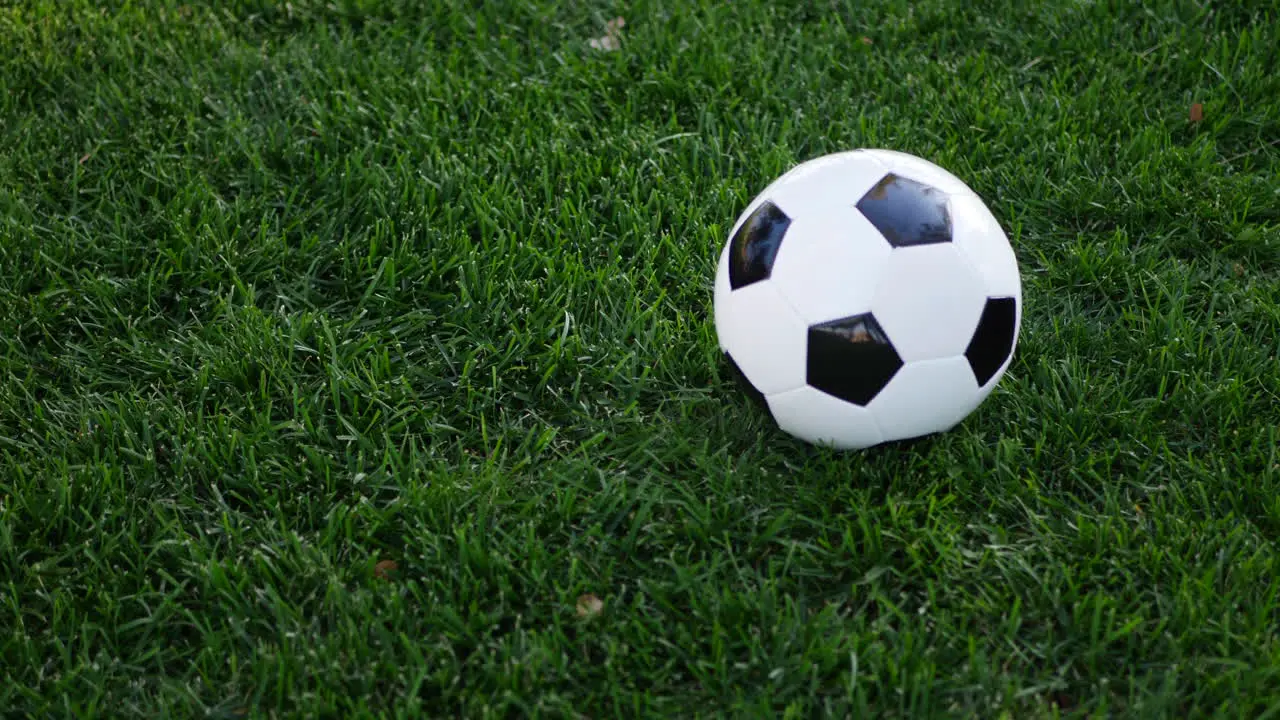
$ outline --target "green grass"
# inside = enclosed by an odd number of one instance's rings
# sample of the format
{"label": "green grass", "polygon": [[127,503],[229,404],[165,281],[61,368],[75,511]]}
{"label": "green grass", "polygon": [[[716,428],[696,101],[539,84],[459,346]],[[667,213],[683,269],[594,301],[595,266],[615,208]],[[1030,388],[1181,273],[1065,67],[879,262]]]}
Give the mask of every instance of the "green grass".
{"label": "green grass", "polygon": [[[200,3],[33,0],[0,6],[0,716],[53,717],[676,716],[1256,717],[1280,704],[1280,112],[1280,9],[1272,2],[1043,3],[1003,0],[852,3],[653,0],[619,3],[314,0]],[[710,310],[714,263],[731,221],[767,182],[804,158],[862,145],[907,150],[951,168],[986,199],[1008,229],[1024,273],[1025,319],[1017,358],[995,395],[954,432],[912,444],[847,455],[806,447],[774,431],[720,366]],[[620,52],[595,52],[587,44],[615,14],[627,18]],[[598,615],[578,618],[576,598],[591,592],[604,602]]]}

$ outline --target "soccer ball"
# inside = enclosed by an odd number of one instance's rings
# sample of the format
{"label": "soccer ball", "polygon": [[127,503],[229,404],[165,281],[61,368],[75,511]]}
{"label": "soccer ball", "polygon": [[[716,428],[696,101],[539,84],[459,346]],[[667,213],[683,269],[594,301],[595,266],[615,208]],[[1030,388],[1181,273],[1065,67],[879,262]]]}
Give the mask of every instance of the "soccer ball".
{"label": "soccer ball", "polygon": [[1021,279],[1015,254],[1000,224],[982,200],[955,175],[919,157],[889,150],[865,149],[829,154],[798,165],[765,188],[738,218],[721,253],[714,286],[714,318],[720,349],[749,392],[764,403],[780,430],[807,442],[847,451],[948,431],[977,409],[999,382],[1011,362],[1021,321]]}

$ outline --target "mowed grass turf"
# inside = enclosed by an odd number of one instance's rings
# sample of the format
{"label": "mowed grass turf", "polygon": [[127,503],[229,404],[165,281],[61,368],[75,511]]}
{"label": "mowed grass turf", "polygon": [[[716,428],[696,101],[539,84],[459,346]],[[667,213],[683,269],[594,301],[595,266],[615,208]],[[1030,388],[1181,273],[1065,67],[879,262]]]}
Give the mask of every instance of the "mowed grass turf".
{"label": "mowed grass turf", "polygon": [[[1273,3],[1158,2],[1116,10],[1111,3],[923,2],[340,2],[97,3],[42,0],[0,7],[0,711],[6,717],[632,716],[854,716],[1257,715],[1280,705],[1280,361],[1280,14]],[[1016,359],[995,395],[945,436],[848,455],[808,447],[782,436],[736,387],[720,361],[710,312],[715,261],[731,223],[753,195],[796,162],[851,147],[886,147],[922,155],[956,172],[987,200],[1007,228],[1024,272],[1025,320]],[[615,15],[626,19],[616,53],[589,47]]]}

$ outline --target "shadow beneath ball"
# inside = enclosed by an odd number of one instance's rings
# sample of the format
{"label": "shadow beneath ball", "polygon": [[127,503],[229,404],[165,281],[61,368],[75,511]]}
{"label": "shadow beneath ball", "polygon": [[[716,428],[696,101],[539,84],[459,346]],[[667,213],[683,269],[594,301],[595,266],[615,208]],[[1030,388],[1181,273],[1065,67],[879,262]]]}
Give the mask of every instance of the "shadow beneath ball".
{"label": "shadow beneath ball", "polygon": [[726,352],[722,352],[721,359],[731,377],[741,392],[745,394],[756,407],[768,413],[768,404],[764,394],[751,383],[734,359]]}
{"label": "shadow beneath ball", "polygon": [[901,456],[906,454],[923,455],[929,452],[938,438],[943,433],[932,433],[915,437],[886,441],[870,447],[858,449],[839,449],[806,442],[797,438],[787,437],[793,441],[797,451],[808,458],[851,459],[874,459],[885,457]]}

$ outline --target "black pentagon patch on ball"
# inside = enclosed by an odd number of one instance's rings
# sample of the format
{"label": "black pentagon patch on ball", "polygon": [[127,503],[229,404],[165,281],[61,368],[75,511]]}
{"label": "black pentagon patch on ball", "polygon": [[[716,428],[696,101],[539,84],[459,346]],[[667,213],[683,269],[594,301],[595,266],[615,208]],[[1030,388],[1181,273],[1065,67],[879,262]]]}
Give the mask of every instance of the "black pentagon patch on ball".
{"label": "black pentagon patch on ball", "polygon": [[729,352],[723,351],[723,358],[727,365],[730,372],[741,391],[750,398],[752,402],[766,409],[768,408],[767,401],[764,394],[757,388],[751,382],[730,354]]}
{"label": "black pentagon patch on ball", "polygon": [[882,179],[858,201],[856,207],[894,248],[950,242],[952,238],[947,195],[936,188],[890,173]]}
{"label": "black pentagon patch on ball", "polygon": [[729,280],[733,290],[767,279],[770,275],[778,250],[791,220],[776,204],[766,201],[748,216],[730,241]]}
{"label": "black pentagon patch on ball", "polygon": [[811,326],[808,330],[807,363],[807,383],[816,389],[859,406],[865,406],[883,389],[902,366],[903,362],[881,327],[872,314],[868,313]]}
{"label": "black pentagon patch on ball", "polygon": [[1013,297],[988,298],[973,338],[964,353],[980,387],[987,384],[1010,355],[1014,344],[1016,313],[1016,303]]}

